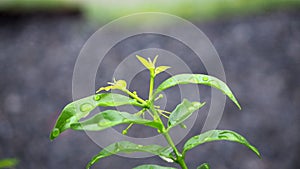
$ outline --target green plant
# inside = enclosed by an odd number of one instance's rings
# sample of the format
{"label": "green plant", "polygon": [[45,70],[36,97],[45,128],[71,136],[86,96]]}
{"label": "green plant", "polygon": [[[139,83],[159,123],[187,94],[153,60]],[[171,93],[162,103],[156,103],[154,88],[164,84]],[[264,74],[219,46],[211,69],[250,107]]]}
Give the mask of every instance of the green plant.
{"label": "green plant", "polygon": [[17,159],[13,158],[7,158],[5,159],[1,159],[0,162],[0,169],[9,168],[14,168],[19,162]]}
{"label": "green plant", "polygon": [[[132,124],[138,124],[143,125],[157,129],[158,133],[161,133],[170,146],[165,147],[158,145],[139,145],[126,141],[116,142],[103,149],[100,153],[93,157],[86,167],[88,169],[95,163],[102,158],[115,154],[120,153],[147,152],[159,156],[166,161],[178,163],[182,169],[188,168],[185,162],[185,158],[186,152],[204,143],[221,140],[236,142],[246,146],[260,157],[258,150],[247,141],[244,137],[233,131],[225,130],[211,130],[198,135],[194,136],[187,141],[180,152],[169,135],[169,131],[175,126],[180,125],[184,127],[183,122],[192,115],[192,113],[204,106],[206,103],[192,102],[185,99],[171,112],[161,109],[154,104],[157,99],[161,98],[160,92],[176,85],[183,84],[200,84],[213,87],[221,91],[226,95],[241,109],[240,105],[227,85],[219,79],[208,75],[200,74],[182,74],[176,75],[164,81],[154,91],[154,82],[156,75],[171,67],[165,66],[156,66],[157,55],[152,62],[149,58],[147,60],[137,55],[138,60],[150,71],[150,79],[149,96],[147,100],[140,98],[136,92],[132,92],[127,89],[126,81],[122,80],[115,80],[106,87],[102,87],[96,92],[97,94],[75,101],[69,104],[64,108],[55,125],[50,135],[51,141],[60,135],[59,134],[68,129],[78,130],[99,131],[121,124],[130,124],[123,132],[125,135]],[[106,110],[95,115],[87,120],[78,121],[85,117],[94,109],[98,106],[113,107],[115,106],[128,105],[128,104],[142,108],[135,114],[113,110]],[[171,169],[171,167],[165,167],[154,165],[144,165],[134,168],[137,169]],[[109,91],[112,90],[119,90],[129,96],[113,93],[98,93],[104,91]],[[198,169],[210,169],[209,165],[205,163],[198,167]],[[143,117],[146,112],[150,114],[153,119],[147,119]],[[168,123],[164,124],[161,117],[168,118]]]}

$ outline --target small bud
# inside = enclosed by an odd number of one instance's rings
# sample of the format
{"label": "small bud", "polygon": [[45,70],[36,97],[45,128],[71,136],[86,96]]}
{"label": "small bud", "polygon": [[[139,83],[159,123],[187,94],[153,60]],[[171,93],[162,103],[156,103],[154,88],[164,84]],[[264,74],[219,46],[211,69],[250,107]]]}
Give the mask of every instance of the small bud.
{"label": "small bud", "polygon": [[128,131],[126,130],[128,129],[122,131],[123,136],[124,135],[126,135]]}

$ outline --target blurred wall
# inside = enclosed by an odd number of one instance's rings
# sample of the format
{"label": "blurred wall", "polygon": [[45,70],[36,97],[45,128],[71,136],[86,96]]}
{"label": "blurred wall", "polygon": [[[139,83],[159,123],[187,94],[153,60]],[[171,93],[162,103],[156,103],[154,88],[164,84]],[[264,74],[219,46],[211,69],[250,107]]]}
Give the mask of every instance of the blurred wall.
{"label": "blurred wall", "polygon": [[[205,22],[193,22],[209,36],[216,48],[224,65],[228,84],[236,94],[242,104],[243,110],[239,112],[230,101],[226,105],[225,112],[219,128],[235,130],[246,136],[262,153],[262,160],[258,159],[254,154],[242,146],[230,143],[214,143],[205,145],[189,152],[187,161],[190,167],[194,168],[202,162],[209,162],[214,169],[230,169],[237,168],[246,169],[299,168],[299,139],[300,117],[299,111],[300,93],[299,83],[300,63],[300,12],[296,10],[290,11],[283,10],[264,14]],[[77,14],[65,14],[61,15],[45,14],[36,14],[20,15],[1,13],[0,18],[0,150],[0,158],[15,157],[20,160],[19,169],[47,168],[63,169],[68,168],[83,168],[90,158],[100,150],[83,132],[68,131],[53,142],[49,142],[48,135],[62,107],[71,101],[72,73],[76,58],[81,48],[92,33],[98,29],[97,25],[92,24]],[[166,164],[159,158],[131,159],[115,156],[101,160],[94,168],[131,168],[142,163]],[[159,37],[148,36],[139,42],[140,47],[159,47],[163,48],[171,45]],[[128,49],[121,48],[106,59],[108,63],[117,64],[122,60],[123,53]],[[183,57],[189,53],[188,49],[174,45],[173,50]],[[193,128],[189,136],[199,133],[200,123]],[[199,70],[197,65],[190,64],[194,70]],[[108,81],[109,76],[99,80]],[[209,100],[209,95],[204,98]],[[132,50],[136,47],[131,45]],[[105,68],[109,69],[109,64]]]}

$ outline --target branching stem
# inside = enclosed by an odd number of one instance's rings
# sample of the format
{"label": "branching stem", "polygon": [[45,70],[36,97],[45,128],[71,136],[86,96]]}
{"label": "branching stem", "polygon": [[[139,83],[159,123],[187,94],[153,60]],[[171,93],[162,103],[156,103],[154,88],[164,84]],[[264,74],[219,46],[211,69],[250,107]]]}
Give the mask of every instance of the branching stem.
{"label": "branching stem", "polygon": [[172,139],[168,132],[168,131],[164,125],[159,115],[159,112],[155,109],[154,104],[154,99],[152,98],[154,85],[154,80],[155,76],[154,73],[154,69],[152,70],[150,69],[150,76],[149,93],[149,99],[148,97],[149,103],[147,104],[151,104],[149,106],[150,111],[152,112],[154,116],[154,120],[160,122],[162,125],[163,126],[162,131],[160,131],[163,135],[168,143],[172,148],[176,156],[176,162],[180,165],[182,169],[188,169],[186,163],[185,163],[183,155],[179,152]]}

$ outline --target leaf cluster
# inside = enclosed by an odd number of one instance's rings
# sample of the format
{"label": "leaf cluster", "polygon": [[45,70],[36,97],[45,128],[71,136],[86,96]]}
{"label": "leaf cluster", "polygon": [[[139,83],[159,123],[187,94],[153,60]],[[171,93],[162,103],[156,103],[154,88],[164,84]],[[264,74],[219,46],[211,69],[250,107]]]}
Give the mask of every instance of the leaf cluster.
{"label": "leaf cluster", "polygon": [[[184,127],[184,121],[188,119],[191,115],[205,105],[205,102],[190,101],[184,98],[181,103],[177,105],[173,111],[162,110],[155,104],[155,100],[161,98],[160,92],[177,85],[194,84],[210,86],[217,89],[229,97],[236,105],[240,109],[242,108],[228,86],[222,81],[215,77],[203,74],[181,74],[170,77],[164,81],[154,90],[154,78],[160,73],[170,68],[169,66],[156,66],[158,55],[152,60],[148,58],[148,60],[140,56],[136,56],[139,61],[149,70],[150,74],[149,98],[147,100],[140,98],[136,92],[132,92],[127,88],[127,84],[125,80],[113,80],[108,86],[100,87],[95,94],[72,102],[65,106],[57,120],[53,130],[50,135],[51,140],[55,139],[63,132],[68,129],[76,130],[99,131],[121,124],[128,124],[128,126],[123,132],[125,135],[132,125],[143,125],[149,127],[155,128],[159,133],[163,134],[170,146],[165,147],[158,145],[140,145],[125,141],[117,142],[112,144],[105,148],[92,158],[86,168],[90,168],[95,163],[101,159],[119,153],[124,153],[145,152],[160,156],[165,161],[178,163],[182,168],[186,169],[185,158],[186,152],[196,147],[205,143],[217,141],[229,141],[239,143],[247,147],[260,157],[259,151],[242,136],[234,131],[226,130],[211,130],[192,137],[184,144],[180,152],[174,144],[168,132],[174,127],[179,125]],[[81,120],[88,116],[91,111],[98,107],[114,107],[123,105],[130,105],[139,107],[140,111],[133,113],[123,112],[115,110],[106,110],[98,113],[87,119]],[[137,169],[173,169],[170,167],[166,167],[148,164],[134,168]],[[198,167],[198,169],[210,169],[209,165],[206,162]],[[111,90],[121,90],[123,94],[110,93]],[[164,117],[169,120],[165,125],[160,118]],[[148,119],[143,115],[148,112],[152,118]],[[98,93],[105,91],[107,93]]]}

